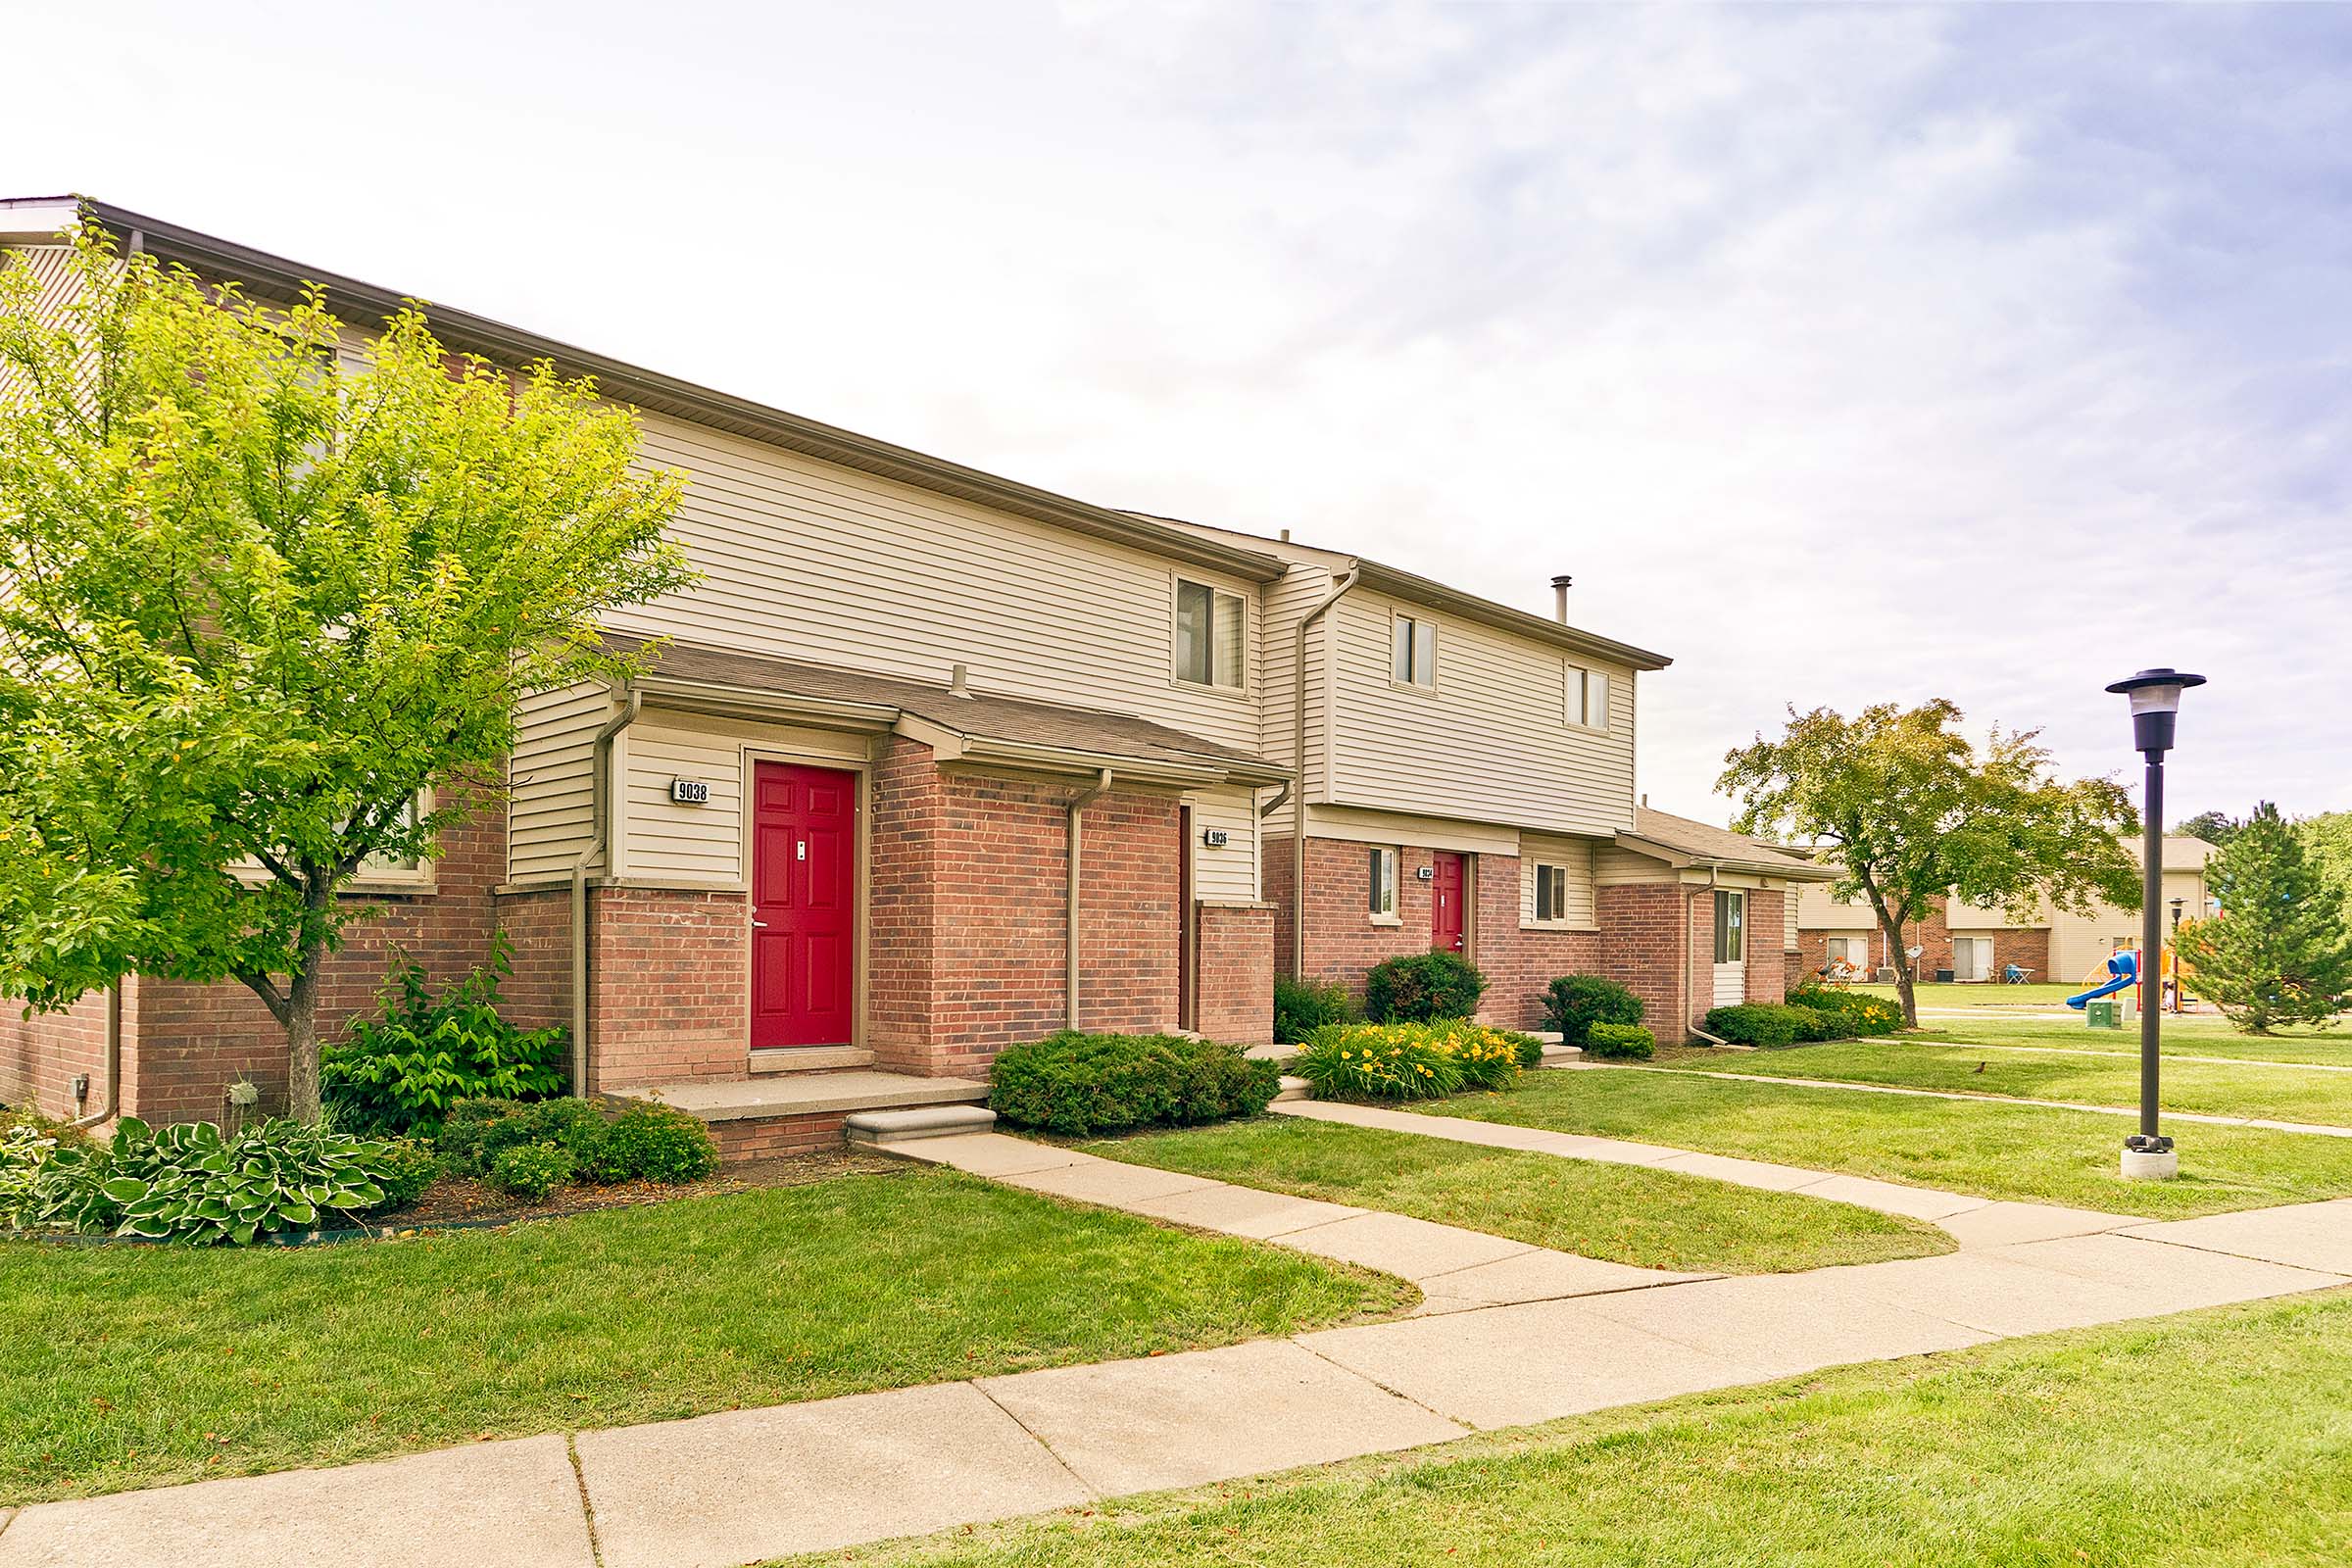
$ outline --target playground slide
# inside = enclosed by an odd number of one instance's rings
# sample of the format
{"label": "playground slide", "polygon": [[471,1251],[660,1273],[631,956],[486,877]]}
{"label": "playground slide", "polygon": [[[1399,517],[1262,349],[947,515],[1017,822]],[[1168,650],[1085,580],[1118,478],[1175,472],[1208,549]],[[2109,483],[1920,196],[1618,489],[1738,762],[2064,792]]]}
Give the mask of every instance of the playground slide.
{"label": "playground slide", "polygon": [[2115,954],[2107,962],[2110,978],[2104,983],[2092,989],[2066,999],[2066,1005],[2080,1011],[2090,1001],[2130,988],[2138,982],[2136,953],[2127,951]]}

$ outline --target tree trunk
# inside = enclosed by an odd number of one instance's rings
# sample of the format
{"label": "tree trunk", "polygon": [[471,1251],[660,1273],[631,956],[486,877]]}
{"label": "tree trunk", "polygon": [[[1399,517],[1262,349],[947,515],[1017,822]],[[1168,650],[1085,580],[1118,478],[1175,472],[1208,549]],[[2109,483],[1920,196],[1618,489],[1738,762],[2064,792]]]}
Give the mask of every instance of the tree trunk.
{"label": "tree trunk", "polygon": [[292,977],[288,993],[284,1024],[287,1040],[287,1114],[303,1123],[317,1123],[321,1111],[317,972],[324,956],[324,943],[315,944],[301,957],[301,970]]}
{"label": "tree trunk", "polygon": [[1915,973],[1903,940],[1901,923],[1890,918],[1883,921],[1882,928],[1889,943],[1889,955],[1896,977],[1895,981],[1903,1027],[1914,1030],[1919,1026],[1915,989]]}

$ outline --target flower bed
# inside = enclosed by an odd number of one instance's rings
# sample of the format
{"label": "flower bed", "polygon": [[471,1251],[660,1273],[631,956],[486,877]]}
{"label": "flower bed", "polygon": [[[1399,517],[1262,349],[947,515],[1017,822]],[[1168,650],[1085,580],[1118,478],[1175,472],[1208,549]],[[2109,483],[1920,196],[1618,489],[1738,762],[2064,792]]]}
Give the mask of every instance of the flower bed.
{"label": "flower bed", "polygon": [[1462,1020],[1442,1020],[1437,1022],[1331,1025],[1311,1032],[1291,1069],[1313,1085],[1318,1098],[1345,1100],[1407,1100],[1437,1098],[1469,1088],[1494,1090],[1515,1086],[1523,1066],[1541,1055],[1542,1045],[1530,1037]]}

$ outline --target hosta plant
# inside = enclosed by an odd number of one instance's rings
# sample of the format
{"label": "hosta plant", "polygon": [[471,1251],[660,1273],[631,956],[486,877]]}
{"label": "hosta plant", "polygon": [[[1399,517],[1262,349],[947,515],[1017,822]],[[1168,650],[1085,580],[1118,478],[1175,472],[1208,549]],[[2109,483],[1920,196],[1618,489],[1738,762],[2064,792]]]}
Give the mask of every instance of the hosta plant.
{"label": "hosta plant", "polygon": [[79,1232],[201,1245],[241,1245],[350,1221],[384,1202],[384,1146],[314,1126],[274,1118],[225,1137],[214,1123],[182,1123],[152,1130],[135,1117],[122,1117],[110,1143],[86,1149],[61,1148],[51,1152],[34,1179],[30,1217],[34,1224]]}

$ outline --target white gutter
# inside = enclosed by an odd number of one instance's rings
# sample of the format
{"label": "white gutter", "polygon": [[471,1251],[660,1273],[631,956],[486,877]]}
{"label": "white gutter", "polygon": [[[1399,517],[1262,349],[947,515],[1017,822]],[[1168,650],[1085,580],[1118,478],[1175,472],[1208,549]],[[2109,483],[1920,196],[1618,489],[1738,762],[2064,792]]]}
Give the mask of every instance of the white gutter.
{"label": "white gutter", "polygon": [[1081,987],[1080,972],[1080,928],[1082,854],[1082,810],[1112,788],[1113,769],[1100,768],[1096,783],[1078,794],[1067,805],[1067,858],[1065,989],[1065,1026],[1074,1031],[1079,1028]]}
{"label": "white gutter", "polygon": [[608,783],[613,739],[640,715],[644,694],[631,685],[625,705],[600,728],[592,744],[592,837],[570,868],[571,1001],[572,1024],[571,1093],[576,1097],[586,1097],[590,1036],[588,909],[587,879],[589,867],[610,842],[610,791]]}
{"label": "white gutter", "polygon": [[[1294,778],[1302,782],[1306,776],[1306,710],[1307,639],[1312,628],[1361,578],[1361,564],[1353,564],[1334,582],[1333,587],[1301,619],[1296,635],[1294,654]],[[1303,978],[1304,962],[1306,853],[1305,794],[1299,791],[1294,810],[1292,903],[1293,946],[1291,971],[1293,978]]]}

